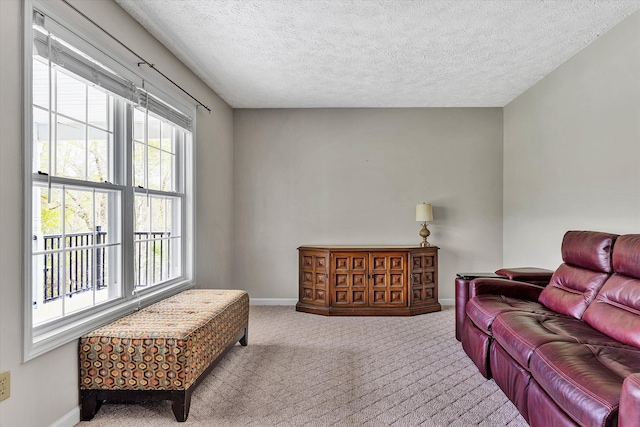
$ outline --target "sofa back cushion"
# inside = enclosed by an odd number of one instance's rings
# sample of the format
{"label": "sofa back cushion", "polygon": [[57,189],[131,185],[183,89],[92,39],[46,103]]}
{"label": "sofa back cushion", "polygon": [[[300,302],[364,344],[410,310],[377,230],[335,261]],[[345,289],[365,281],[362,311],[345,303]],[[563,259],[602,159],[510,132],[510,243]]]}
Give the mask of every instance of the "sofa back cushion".
{"label": "sofa back cushion", "polygon": [[613,253],[613,269],[615,273],[635,278],[640,278],[640,234],[629,234],[627,235],[620,236],[621,241],[617,242],[616,243]]}
{"label": "sofa back cushion", "polygon": [[612,263],[611,256],[613,244],[618,236],[613,234],[590,231],[568,231],[564,236],[561,249],[562,257],[564,263],[578,267],[594,271],[608,273],[612,273]]}
{"label": "sofa back cushion", "polygon": [[606,233],[587,231],[570,231],[565,234],[562,245],[562,255],[564,263],[559,267],[553,275],[550,282],[540,295],[539,302],[554,311],[580,320],[585,311],[612,272],[611,250],[618,235]]}
{"label": "sofa back cushion", "polygon": [[613,252],[613,265],[614,273],[606,282],[584,314],[583,320],[594,328],[619,341],[632,346],[640,348],[640,234],[620,236],[616,242]]}

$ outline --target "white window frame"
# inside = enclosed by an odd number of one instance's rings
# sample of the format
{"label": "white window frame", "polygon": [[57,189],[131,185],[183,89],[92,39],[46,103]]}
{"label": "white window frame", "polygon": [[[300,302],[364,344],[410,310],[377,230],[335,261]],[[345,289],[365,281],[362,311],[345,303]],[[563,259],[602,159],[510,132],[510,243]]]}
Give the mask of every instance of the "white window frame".
{"label": "white window frame", "polygon": [[[63,3],[52,3],[45,0],[24,0],[23,31],[23,94],[24,182],[23,251],[23,331],[24,335],[23,358],[25,362],[69,342],[98,327],[136,310],[194,286],[195,266],[195,140],[195,127],[196,108],[188,98],[171,87],[167,82],[160,79],[148,69],[138,68],[136,63],[124,59],[123,53],[115,50],[107,37],[89,30],[88,23]],[[113,147],[116,152],[123,150],[127,153],[120,166],[127,169],[127,181],[122,190],[125,195],[121,208],[121,261],[123,286],[121,297],[34,328],[32,313],[32,248],[30,243],[32,238],[32,196],[35,183],[32,165],[33,150],[32,127],[32,56],[33,52],[32,23],[34,9],[43,13],[48,21],[57,28],[57,33],[70,43],[150,94],[157,97],[193,120],[190,140],[181,151],[185,165],[180,175],[182,190],[181,245],[182,269],[180,277],[144,289],[134,290],[133,263],[133,199],[138,190],[133,188],[132,177],[132,129],[115,129],[114,132],[126,132],[126,147]],[[114,171],[120,175],[124,171]]]}

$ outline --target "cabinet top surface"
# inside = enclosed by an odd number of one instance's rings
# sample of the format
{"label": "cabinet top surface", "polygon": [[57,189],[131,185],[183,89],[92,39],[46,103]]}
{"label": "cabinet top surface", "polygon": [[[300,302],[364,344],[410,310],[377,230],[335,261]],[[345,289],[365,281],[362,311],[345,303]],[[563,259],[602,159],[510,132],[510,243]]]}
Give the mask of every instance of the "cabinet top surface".
{"label": "cabinet top surface", "polygon": [[306,245],[298,247],[298,250],[314,249],[319,250],[351,250],[356,251],[360,250],[364,251],[371,250],[415,250],[440,249],[436,246],[423,247],[412,245]]}

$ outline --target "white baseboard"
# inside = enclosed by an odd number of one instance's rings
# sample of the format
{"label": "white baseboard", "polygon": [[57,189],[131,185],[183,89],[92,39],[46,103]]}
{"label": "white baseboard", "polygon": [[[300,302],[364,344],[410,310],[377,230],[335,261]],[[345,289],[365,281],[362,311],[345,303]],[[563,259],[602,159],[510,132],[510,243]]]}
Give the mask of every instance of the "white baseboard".
{"label": "white baseboard", "polygon": [[53,423],[52,423],[50,427],[72,427],[80,422],[80,406],[76,406],[66,414],[62,417],[57,420]]}
{"label": "white baseboard", "polygon": [[250,305],[263,306],[280,306],[284,305],[287,306],[291,306],[295,305],[298,301],[297,299],[279,298],[250,298]]}
{"label": "white baseboard", "polygon": [[455,299],[439,299],[439,303],[443,306],[455,306]]}

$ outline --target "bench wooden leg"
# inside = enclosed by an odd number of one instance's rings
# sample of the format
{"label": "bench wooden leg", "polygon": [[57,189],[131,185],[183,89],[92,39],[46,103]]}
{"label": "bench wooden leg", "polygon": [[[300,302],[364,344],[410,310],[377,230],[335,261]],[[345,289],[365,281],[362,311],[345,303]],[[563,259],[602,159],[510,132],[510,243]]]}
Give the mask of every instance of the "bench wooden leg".
{"label": "bench wooden leg", "polygon": [[81,421],[88,421],[92,419],[95,415],[101,406],[103,401],[97,399],[97,390],[81,390],[80,394],[81,400]]}
{"label": "bench wooden leg", "polygon": [[172,393],[172,409],[175,417],[178,422],[183,422],[187,419],[189,412],[190,408],[191,394],[191,390],[178,392],[178,391]]}
{"label": "bench wooden leg", "polygon": [[239,341],[239,343],[243,346],[247,346],[248,344],[248,328],[247,326],[244,330],[244,334],[242,338]]}

